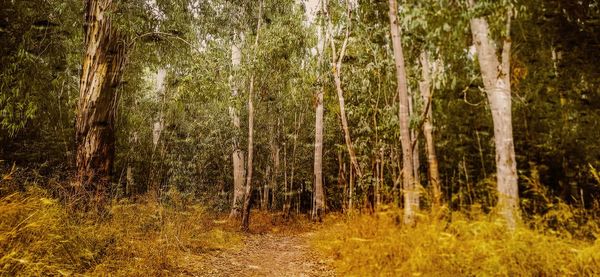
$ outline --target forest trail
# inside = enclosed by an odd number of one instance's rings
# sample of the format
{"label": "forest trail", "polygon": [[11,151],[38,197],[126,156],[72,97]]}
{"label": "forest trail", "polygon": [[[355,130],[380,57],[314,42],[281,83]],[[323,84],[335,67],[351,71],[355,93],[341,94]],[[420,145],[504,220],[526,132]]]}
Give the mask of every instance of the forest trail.
{"label": "forest trail", "polygon": [[205,260],[203,273],[199,276],[335,276],[334,272],[327,262],[313,252],[310,248],[308,242],[313,233],[303,233],[294,235],[272,234],[252,234],[247,236],[242,247],[236,250],[229,249],[215,252]]}

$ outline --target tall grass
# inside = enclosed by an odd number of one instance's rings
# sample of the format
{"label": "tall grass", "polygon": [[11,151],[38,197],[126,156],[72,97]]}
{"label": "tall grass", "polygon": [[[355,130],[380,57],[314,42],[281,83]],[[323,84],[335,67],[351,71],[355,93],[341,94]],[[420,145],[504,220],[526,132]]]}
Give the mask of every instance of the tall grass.
{"label": "tall grass", "polygon": [[401,227],[401,211],[396,210],[378,213],[374,215],[332,216],[327,219],[324,228],[318,232],[313,243],[316,248],[325,255],[334,257],[334,263],[341,276],[592,276],[600,274],[600,241],[583,240],[557,234],[555,229],[549,232],[539,229],[535,230],[525,227],[519,227],[513,232],[509,232],[501,221],[487,215],[454,213],[451,218],[445,219],[429,215],[422,215],[418,224],[414,227]]}
{"label": "tall grass", "polygon": [[35,186],[29,186],[25,192],[15,192],[0,199],[0,276],[9,276],[72,275],[72,274],[134,276],[161,276],[184,275],[199,271],[203,261],[203,254],[210,250],[237,247],[241,242],[241,237],[235,232],[228,231],[227,227],[216,225],[211,217],[199,205],[181,205],[176,193],[171,193],[169,205],[161,204],[154,200],[148,198],[133,204],[125,201],[113,203],[109,208],[108,215],[102,216],[70,212],[56,200],[50,198],[47,192]]}

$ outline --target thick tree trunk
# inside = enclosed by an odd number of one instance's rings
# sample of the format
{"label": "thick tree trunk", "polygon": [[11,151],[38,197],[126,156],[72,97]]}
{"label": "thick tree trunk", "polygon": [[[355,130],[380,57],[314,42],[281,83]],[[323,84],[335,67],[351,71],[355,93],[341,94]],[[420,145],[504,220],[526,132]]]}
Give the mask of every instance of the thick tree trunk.
{"label": "thick tree trunk", "polygon": [[441,191],[440,184],[439,169],[433,134],[432,102],[431,85],[431,69],[429,61],[429,57],[427,52],[421,52],[420,59],[422,70],[422,80],[420,83],[420,90],[424,105],[427,110],[425,112],[426,117],[425,117],[423,125],[423,132],[425,137],[428,168],[428,178],[431,188],[433,196],[433,206],[438,208],[441,204]]}
{"label": "thick tree trunk", "polygon": [[[254,109],[253,100],[255,81],[254,73],[252,73],[250,80],[248,95],[248,150],[246,181],[242,214],[242,230],[248,231],[249,229],[250,207],[252,195],[252,185],[253,163],[253,151],[254,117]],[[258,23],[256,29],[256,35],[254,43],[254,55],[253,59],[256,59],[256,53],[258,49],[259,33],[262,22],[262,14],[263,2],[261,1],[259,5]]]}
{"label": "thick tree trunk", "polygon": [[[239,115],[237,108],[235,108],[235,103],[229,107],[229,111],[236,133],[233,142],[232,160],[233,170],[233,193],[232,208],[230,214],[230,218],[237,218],[240,216],[244,192],[244,180],[245,174],[244,153],[240,146],[240,141],[239,134],[241,134],[241,127]],[[230,84],[232,91],[232,98],[238,98],[238,85],[235,79],[236,73],[241,63],[241,37],[240,40],[233,43],[231,48],[232,62],[232,67],[233,73],[230,77]]]}
{"label": "thick tree trunk", "polygon": [[403,166],[402,173],[403,177],[404,207],[404,220],[406,224],[414,224],[416,211],[419,209],[419,192],[414,179],[412,149],[412,143],[409,126],[409,103],[407,79],[405,64],[401,42],[401,36],[398,24],[397,14],[398,9],[396,0],[389,0],[389,9],[390,31],[392,39],[396,70],[397,88],[399,99],[399,111],[400,131],[403,159]]}
{"label": "thick tree trunk", "polygon": [[[498,211],[505,219],[509,228],[514,229],[519,216],[518,211],[518,190],[516,164],[513,136],[511,106],[510,69],[510,52],[511,42],[508,36],[504,39],[501,57],[500,61],[497,56],[497,50],[490,39],[488,22],[483,18],[473,18],[470,23],[474,42],[477,52],[480,67],[493,119],[496,156],[498,200]],[[507,32],[510,32],[510,12],[507,21]]]}
{"label": "thick tree trunk", "polygon": [[323,175],[322,177],[323,134],[323,118],[324,114],[323,99],[323,89],[321,88],[317,94],[317,99],[315,127],[315,140],[314,163],[314,182],[315,186],[313,212],[313,219],[317,219],[320,220],[325,207],[324,202]]}
{"label": "thick tree trunk", "polygon": [[109,13],[112,6],[112,0],[87,0],[86,4],[85,21],[85,52],[83,60],[76,124],[76,136],[77,154],[76,161],[78,186],[89,192],[93,192],[97,201],[103,201],[104,195],[110,181],[114,158],[115,142],[114,126],[117,109],[118,93],[117,89],[121,81],[126,56],[125,52],[126,48],[123,36],[112,25]]}

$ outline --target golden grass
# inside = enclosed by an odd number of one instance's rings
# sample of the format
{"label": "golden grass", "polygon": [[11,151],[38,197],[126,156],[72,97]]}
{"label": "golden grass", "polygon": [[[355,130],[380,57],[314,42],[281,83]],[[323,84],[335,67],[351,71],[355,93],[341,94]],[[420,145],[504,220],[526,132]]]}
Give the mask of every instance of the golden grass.
{"label": "golden grass", "polygon": [[592,276],[600,274],[600,239],[594,242],[574,239],[544,231],[520,227],[514,233],[508,232],[500,220],[482,214],[465,216],[459,213],[454,213],[452,220],[441,220],[429,215],[422,215],[419,223],[414,227],[401,227],[401,211],[380,212],[373,216],[365,215],[344,216],[334,215],[327,218],[324,228],[317,233],[312,245],[325,255],[334,257],[334,263],[341,276]]}
{"label": "golden grass", "polygon": [[[74,275],[79,274],[104,276],[108,275],[129,276],[160,276],[187,275],[199,271],[205,253],[211,250],[238,247],[242,240],[240,235],[225,224],[219,224],[198,205],[161,205],[154,200],[146,199],[138,203],[120,202],[111,205],[107,216],[100,216],[69,213],[58,201],[51,199],[44,190],[31,186],[24,192],[14,193],[0,199],[0,275],[5,276]],[[171,198],[177,200],[176,195]]]}

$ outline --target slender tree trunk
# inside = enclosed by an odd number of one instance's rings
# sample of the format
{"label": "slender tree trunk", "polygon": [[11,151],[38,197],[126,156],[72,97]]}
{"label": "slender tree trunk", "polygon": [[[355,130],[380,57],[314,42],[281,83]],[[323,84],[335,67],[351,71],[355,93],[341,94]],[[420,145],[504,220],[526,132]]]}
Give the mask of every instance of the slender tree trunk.
{"label": "slender tree trunk", "polygon": [[254,76],[252,76],[250,82],[250,86],[248,98],[248,149],[246,183],[245,187],[243,208],[242,215],[242,230],[249,230],[249,218],[252,187],[253,161],[253,144],[254,122],[254,109],[253,104]]}
{"label": "slender tree trunk", "polygon": [[[270,145],[271,151],[271,156],[273,167],[272,173],[270,177],[270,195],[271,193],[270,208],[272,209],[276,202],[277,183],[277,179],[279,175],[280,159],[280,150],[279,146],[275,140],[275,129],[271,137]],[[278,126],[277,129],[278,131]]]}
{"label": "slender tree trunk", "polygon": [[[410,132],[411,136],[412,146],[413,168],[413,177],[415,181],[416,188],[419,190],[421,189],[420,178],[420,160],[419,154],[420,152],[418,140],[418,129],[412,129]],[[409,118],[415,116],[417,112],[415,110],[414,103],[416,103],[418,96],[411,90],[409,90]]]}
{"label": "slender tree trunk", "polygon": [[[164,108],[166,100],[166,88],[165,81],[167,73],[164,68],[159,68],[154,77],[154,92],[156,93],[156,97],[161,101],[159,113],[154,120],[152,127],[152,138],[153,146],[150,160],[151,164],[150,180],[149,180],[147,188],[153,197],[158,197],[160,189],[161,171],[156,169],[157,165],[155,161],[156,150],[159,145],[160,140],[164,127]],[[161,161],[163,152],[161,150],[160,155]]]}
{"label": "slender tree trunk", "polygon": [[126,56],[126,47],[123,36],[112,24],[110,13],[112,6],[112,0],[87,0],[85,9],[84,39],[85,51],[82,66],[76,124],[76,137],[77,153],[76,162],[78,187],[94,194],[95,201],[103,202],[107,187],[111,180],[111,176],[114,159],[115,143],[115,116],[117,111],[118,93],[117,89],[121,83]]}
{"label": "slender tree trunk", "polygon": [[423,124],[423,132],[425,137],[428,168],[429,183],[431,187],[433,196],[433,203],[434,207],[439,207],[441,204],[441,191],[440,184],[439,169],[433,134],[432,102],[431,85],[431,69],[429,61],[429,56],[427,52],[421,52],[420,59],[422,70],[422,80],[420,83],[420,90],[424,105],[427,110],[425,112],[426,117]]}
{"label": "slender tree trunk", "polygon": [[[287,154],[287,143],[284,143],[284,156],[283,160],[284,164],[283,166],[284,176],[284,198],[282,210],[283,210],[284,216],[287,216],[287,211],[289,194],[288,183]],[[285,122],[283,122],[283,126],[285,126]]]}
{"label": "slender tree trunk", "polygon": [[[245,166],[244,159],[244,152],[241,148],[239,134],[241,134],[241,126],[239,114],[237,108],[235,108],[235,103],[229,107],[229,111],[236,133],[233,140],[232,162],[233,168],[233,193],[232,208],[230,214],[231,219],[240,217],[244,191]],[[232,98],[238,98],[238,82],[234,76],[238,76],[237,72],[241,63],[241,55],[242,57],[241,48],[242,39],[241,35],[238,41],[235,37],[231,49],[232,61],[232,75],[230,75],[230,84],[232,91]]]}
{"label": "slender tree trunk", "polygon": [[416,211],[419,209],[419,192],[414,177],[411,138],[409,124],[409,103],[407,77],[406,73],[405,64],[401,42],[401,34],[398,25],[397,13],[398,9],[396,0],[389,0],[389,11],[390,29],[394,53],[396,70],[397,88],[399,99],[399,111],[400,131],[403,159],[403,166],[402,173],[403,177],[404,207],[404,219],[405,223],[410,225],[414,224]]}
{"label": "slender tree trunk", "polygon": [[299,129],[303,119],[303,114],[301,113],[298,117],[295,113],[294,122],[294,137],[292,149],[292,159],[290,177],[289,192],[289,196],[285,205],[284,213],[288,217],[291,211],[292,201],[292,197],[295,192],[293,188],[294,183],[295,169],[296,154],[297,146],[297,140]]}
{"label": "slender tree trunk", "polygon": [[[242,230],[249,230],[250,207],[252,195],[252,185],[253,163],[253,145],[254,123],[254,112],[253,99],[255,80],[255,76],[253,72],[250,79],[248,98],[248,146],[247,171],[242,217]],[[254,42],[254,55],[253,59],[256,59],[256,53],[258,49],[259,33],[262,22],[262,15],[263,3],[261,0],[259,10],[255,41]]]}
{"label": "slender tree trunk", "polygon": [[[474,43],[476,48],[481,72],[489,104],[491,109],[494,128],[494,135],[496,156],[498,202],[497,207],[499,212],[504,218],[509,228],[513,230],[519,217],[518,210],[518,190],[516,164],[512,124],[511,101],[510,72],[510,53],[511,45],[510,36],[505,37],[504,40],[500,60],[497,55],[497,50],[490,38],[488,21],[484,18],[473,18],[470,22]],[[512,15],[508,12],[506,33],[510,32],[510,22]]]}
{"label": "slender tree trunk", "polygon": [[325,208],[324,201],[323,176],[322,175],[323,135],[323,118],[324,114],[323,99],[323,89],[321,88],[317,94],[316,120],[315,125],[315,140],[314,163],[314,181],[315,187],[314,198],[313,215],[313,219],[321,220],[321,215]]}
{"label": "slender tree trunk", "polygon": [[[351,8],[349,1],[347,4],[347,23],[345,35],[339,54],[337,52],[333,36],[331,23],[329,23],[329,36],[332,59],[332,68],[335,85],[337,93],[340,110],[340,115],[342,127],[344,133],[344,137],[351,163],[359,177],[362,177],[362,172],[357,160],[350,134],[346,114],[345,107],[344,90],[343,92],[341,77],[342,63],[345,56],[345,52],[349,41],[350,34]],[[326,10],[325,14],[329,14]]]}

